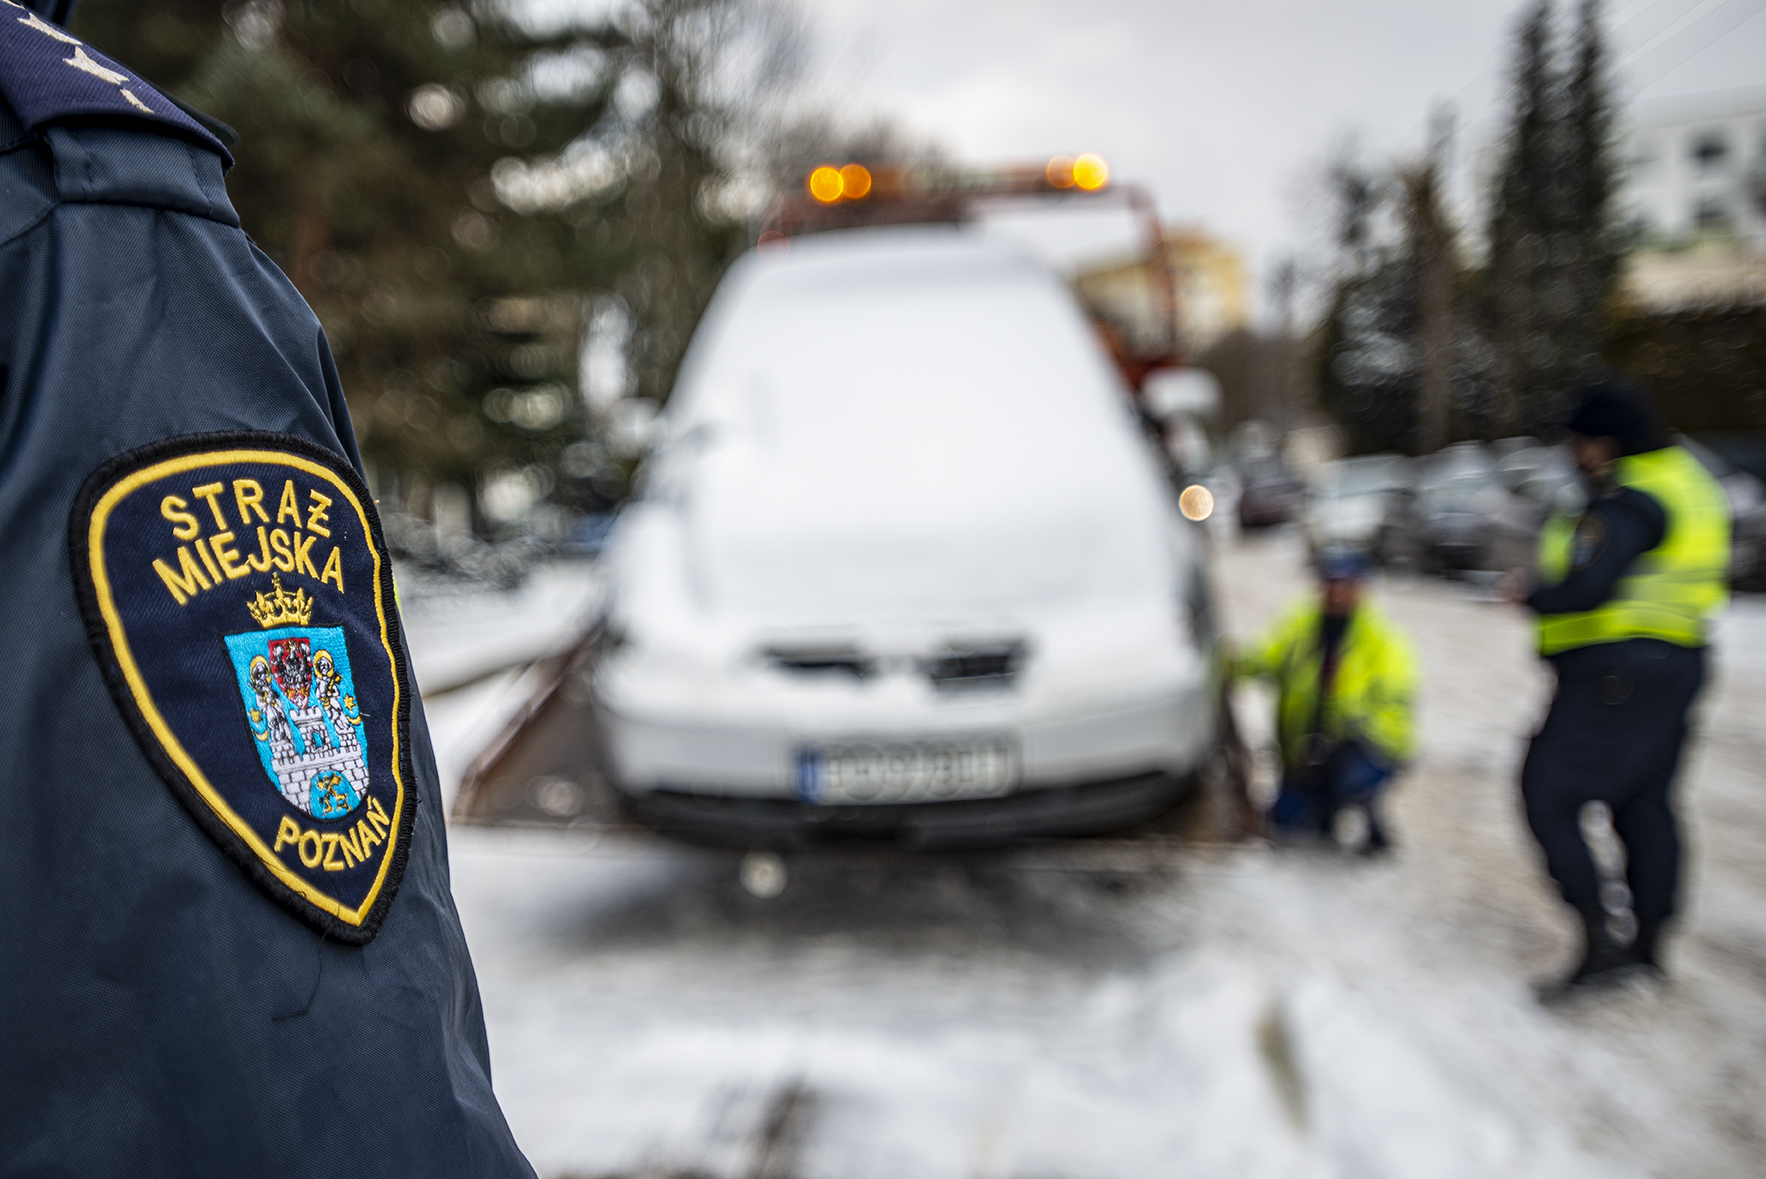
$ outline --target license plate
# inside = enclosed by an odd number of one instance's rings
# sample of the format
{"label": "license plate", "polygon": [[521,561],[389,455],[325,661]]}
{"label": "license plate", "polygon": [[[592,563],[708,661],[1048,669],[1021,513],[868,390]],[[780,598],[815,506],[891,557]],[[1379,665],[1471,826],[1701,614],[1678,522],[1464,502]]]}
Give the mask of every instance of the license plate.
{"label": "license plate", "polygon": [[998,738],[900,743],[857,743],[800,749],[795,762],[795,787],[801,800],[827,804],[890,804],[995,797],[1008,793],[1016,783],[1016,759],[1011,742]]}

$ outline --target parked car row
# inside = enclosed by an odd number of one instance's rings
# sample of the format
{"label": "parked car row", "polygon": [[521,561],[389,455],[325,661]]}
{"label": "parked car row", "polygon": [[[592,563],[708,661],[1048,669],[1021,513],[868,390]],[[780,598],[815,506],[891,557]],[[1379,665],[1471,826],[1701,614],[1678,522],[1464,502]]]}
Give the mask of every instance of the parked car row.
{"label": "parked car row", "polygon": [[1583,490],[1563,449],[1543,446],[1528,440],[1513,440],[1509,446],[1488,448],[1476,443],[1456,445],[1419,460],[1404,460],[1411,473],[1411,483],[1395,495],[1368,551],[1383,565],[1415,568],[1432,573],[1485,570],[1498,571],[1532,564],[1539,532],[1553,513],[1580,510]]}
{"label": "parked car row", "polygon": [[1407,460],[1398,455],[1378,454],[1345,459],[1328,464],[1321,470],[1301,519],[1304,531],[1314,552],[1328,545],[1347,545],[1372,553],[1379,549],[1387,521],[1395,517],[1414,490]]}
{"label": "parked car row", "polygon": [[[1440,574],[1471,571],[1504,571],[1533,564],[1539,532],[1554,513],[1580,511],[1585,492],[1564,448],[1529,439],[1507,439],[1493,444],[1461,443],[1420,459],[1385,453],[1326,462],[1289,515],[1298,520],[1311,552],[1335,543],[1360,547],[1382,566]],[[1733,466],[1699,442],[1676,436],[1723,486],[1732,514],[1731,583],[1741,589],[1766,589],[1766,481]],[[1275,459],[1264,459],[1258,475],[1267,485],[1275,481]],[[1241,523],[1272,523],[1261,510],[1248,518],[1241,503]],[[1248,494],[1254,479],[1244,474]]]}
{"label": "parked car row", "polygon": [[1733,466],[1707,446],[1687,438],[1679,438],[1680,442],[1702,463],[1723,488],[1731,510],[1732,534],[1731,583],[1739,588],[1766,591],[1766,483],[1757,476]]}
{"label": "parked car row", "polygon": [[420,517],[388,509],[382,511],[381,518],[386,540],[394,558],[402,564],[407,593],[420,577],[458,589],[512,590],[520,587],[537,563],[553,555],[555,546],[541,538],[525,536],[497,543],[482,540],[467,532],[448,529]]}
{"label": "parked car row", "polygon": [[1278,455],[1267,454],[1244,459],[1234,465],[1237,487],[1238,520],[1242,527],[1253,528],[1289,522],[1305,507],[1309,488]]}

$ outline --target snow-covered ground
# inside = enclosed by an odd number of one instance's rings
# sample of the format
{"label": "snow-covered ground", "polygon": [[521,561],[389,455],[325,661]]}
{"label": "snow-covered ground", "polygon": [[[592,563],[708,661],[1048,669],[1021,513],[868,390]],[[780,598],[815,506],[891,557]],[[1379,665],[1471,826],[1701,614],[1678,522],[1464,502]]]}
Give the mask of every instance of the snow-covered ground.
{"label": "snow-covered ground", "polygon": [[587,622],[597,584],[594,564],[577,561],[538,566],[519,589],[508,593],[481,589],[445,589],[445,583],[411,577],[409,581],[423,590],[405,595],[402,588],[407,579],[401,576],[401,614],[412,650],[413,670],[425,697],[475,684],[490,673],[507,670],[561,651]]}
{"label": "snow-covered ground", "polygon": [[[1527,984],[1563,965],[1571,933],[1518,814],[1514,770],[1546,691],[1521,616],[1441,581],[1382,587],[1386,608],[1413,633],[1426,665],[1425,753],[1393,798],[1399,856],[1374,863],[1311,852],[1187,851],[1141,871],[1082,870],[1055,852],[954,860],[867,854],[794,863],[784,895],[762,902],[739,889],[734,857],[653,843],[459,827],[451,833],[454,885],[484,994],[497,1089],[516,1135],[542,1176],[672,1175],[841,1177],[1132,1176],[1748,1176],[1766,1170],[1766,872],[1766,600],[1741,600],[1723,624],[1721,661],[1681,792],[1691,848],[1685,928],[1672,947],[1673,986],[1556,1012],[1537,1007]],[[540,633],[546,608],[561,642],[591,585],[579,568],[501,605],[491,598],[411,622],[415,658],[425,683],[459,682],[485,653],[516,648],[482,636]],[[1280,534],[1243,541],[1222,555],[1227,629],[1245,635],[1304,586],[1297,542]],[[428,709],[445,775],[456,775],[521,697],[518,670],[430,699]]]}
{"label": "snow-covered ground", "polygon": [[423,587],[421,592],[401,593],[401,614],[409,640],[414,674],[425,701],[447,809],[467,767],[531,694],[536,682],[535,662],[563,652],[589,623],[601,584],[593,562],[573,561],[538,567],[518,590],[452,589],[440,580],[401,576],[400,583]]}

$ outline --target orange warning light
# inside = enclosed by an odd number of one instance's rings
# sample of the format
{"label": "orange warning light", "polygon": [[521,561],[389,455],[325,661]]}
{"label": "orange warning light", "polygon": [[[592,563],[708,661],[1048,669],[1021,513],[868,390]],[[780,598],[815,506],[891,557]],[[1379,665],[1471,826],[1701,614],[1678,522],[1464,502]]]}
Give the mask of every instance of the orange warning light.
{"label": "orange warning light", "polygon": [[808,179],[808,191],[819,202],[831,204],[839,200],[844,192],[844,181],[840,170],[828,165],[823,165],[813,170]]}
{"label": "orange warning light", "polygon": [[1049,161],[1045,172],[1048,182],[1055,188],[1064,189],[1072,187],[1075,183],[1074,170],[1075,161],[1070,157],[1056,156]]}
{"label": "orange warning light", "polygon": [[1101,188],[1108,182],[1109,170],[1105,161],[1097,154],[1087,153],[1079,156],[1073,162],[1071,175],[1074,184],[1083,189],[1091,191]]}
{"label": "orange warning light", "polygon": [[857,164],[849,164],[838,170],[842,186],[841,196],[850,199],[859,199],[865,197],[872,189],[872,176],[866,168]]}

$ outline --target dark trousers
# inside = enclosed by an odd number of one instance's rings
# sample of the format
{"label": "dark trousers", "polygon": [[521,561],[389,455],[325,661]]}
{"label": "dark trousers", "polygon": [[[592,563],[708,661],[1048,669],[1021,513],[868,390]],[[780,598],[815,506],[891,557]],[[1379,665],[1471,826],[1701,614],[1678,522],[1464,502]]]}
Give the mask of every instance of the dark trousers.
{"label": "dark trousers", "polygon": [[1688,712],[1704,681],[1706,652],[1654,640],[1635,640],[1580,649],[1555,658],[1559,679],[1548,716],[1529,746],[1520,785],[1529,824],[1545,855],[1548,869],[1568,903],[1587,914],[1600,911],[1599,875],[1579,825],[1584,805],[1598,801],[1610,808],[1615,833],[1625,848],[1634,915],[1642,927],[1658,926],[1674,913],[1681,850],[1670,794],[1687,731]]}
{"label": "dark trousers", "polygon": [[1358,805],[1365,808],[1370,825],[1370,839],[1383,845],[1385,838],[1375,804],[1392,773],[1391,766],[1357,742],[1343,742],[1331,750],[1320,765],[1286,771],[1280,792],[1267,816],[1275,827],[1295,831],[1314,830],[1328,834],[1338,813],[1346,807]]}

